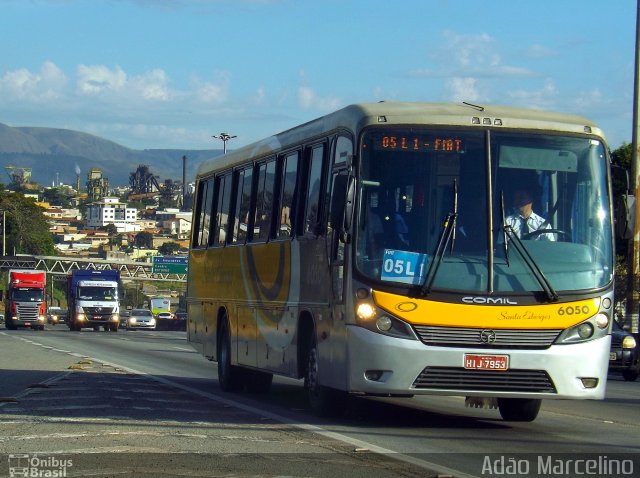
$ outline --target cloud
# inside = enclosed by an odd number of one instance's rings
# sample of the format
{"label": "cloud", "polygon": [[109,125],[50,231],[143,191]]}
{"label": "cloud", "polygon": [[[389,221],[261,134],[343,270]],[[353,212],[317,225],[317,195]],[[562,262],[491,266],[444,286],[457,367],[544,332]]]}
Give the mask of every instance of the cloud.
{"label": "cloud", "polygon": [[473,78],[453,78],[446,82],[447,95],[450,101],[458,102],[467,101],[477,101],[485,99],[478,89],[477,80]]}
{"label": "cloud", "polygon": [[298,87],[297,97],[299,106],[304,109],[314,109],[323,112],[328,112],[337,109],[341,106],[342,102],[339,98],[330,96],[323,98],[318,96],[312,88],[305,86]]}
{"label": "cloud", "polygon": [[26,69],[20,69],[6,72],[0,79],[0,96],[4,96],[15,100],[26,101],[37,103],[44,101],[49,101],[54,100],[63,95],[63,91],[68,81],[66,76],[63,71],[51,62],[47,61],[42,66],[39,72],[33,73]]}
{"label": "cloud", "polygon": [[439,65],[435,68],[426,67],[410,70],[407,75],[413,78],[494,78],[517,77],[530,77],[537,76],[534,72],[524,67],[505,64],[497,50],[494,39],[486,34],[458,34],[450,31],[446,31],[440,48],[433,48],[429,50],[428,59],[433,64]]}
{"label": "cloud", "polygon": [[526,52],[527,56],[531,58],[538,59],[542,59],[559,56],[559,53],[545,46],[538,44],[534,44],[529,47]]}
{"label": "cloud", "polygon": [[510,98],[511,102],[535,108],[545,109],[550,108],[555,108],[558,97],[558,91],[555,83],[553,79],[549,78],[548,77],[540,88],[528,90],[524,89],[518,89],[505,92],[506,96]]}
{"label": "cloud", "polygon": [[114,70],[102,65],[95,65],[91,66],[83,65],[79,65],[77,69],[77,81],[78,91],[82,94],[87,94],[91,95],[111,91],[117,92],[123,89],[127,81],[127,74],[117,65]]}

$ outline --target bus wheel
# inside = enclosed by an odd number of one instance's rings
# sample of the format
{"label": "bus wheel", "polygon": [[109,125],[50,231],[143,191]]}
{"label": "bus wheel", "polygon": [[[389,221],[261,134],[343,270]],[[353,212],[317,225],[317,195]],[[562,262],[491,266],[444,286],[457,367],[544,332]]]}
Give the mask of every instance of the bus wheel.
{"label": "bus wheel", "polygon": [[507,398],[498,398],[498,406],[500,414],[504,420],[510,421],[529,422],[534,421],[540,410],[542,399],[529,399]]}
{"label": "bus wheel", "polygon": [[17,328],[18,327],[14,324],[12,319],[11,318],[7,318],[5,322],[5,328],[9,330],[16,330]]}
{"label": "bus wheel", "polygon": [[265,393],[269,392],[272,384],[273,374],[266,372],[259,371],[255,370],[243,370],[245,384],[248,392],[253,393]]}
{"label": "bus wheel", "polygon": [[239,391],[243,384],[242,375],[244,371],[240,368],[231,364],[231,342],[228,323],[224,317],[224,321],[220,331],[220,341],[218,349],[218,378],[221,389],[226,392]]}
{"label": "bus wheel", "polygon": [[320,385],[318,379],[318,374],[319,368],[317,346],[314,333],[309,349],[307,367],[304,382],[310,407],[313,412],[321,416],[330,417],[334,417],[341,416],[344,412],[348,393]]}

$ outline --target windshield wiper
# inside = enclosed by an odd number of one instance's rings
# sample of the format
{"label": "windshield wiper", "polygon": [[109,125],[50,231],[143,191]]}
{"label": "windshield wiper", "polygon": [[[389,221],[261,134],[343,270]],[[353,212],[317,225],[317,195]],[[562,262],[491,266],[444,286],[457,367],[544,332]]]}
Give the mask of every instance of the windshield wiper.
{"label": "windshield wiper", "polygon": [[509,247],[506,228],[506,223],[504,193],[502,190],[500,196],[501,219],[502,229],[501,227],[502,234],[504,254],[507,267],[511,266],[510,265],[509,260]]}
{"label": "windshield wiper", "polygon": [[508,241],[513,241],[513,247],[522,258],[525,264],[533,274],[550,301],[557,301],[559,297],[557,293],[541,269],[524,244],[515,232],[512,226],[506,224],[504,213],[504,198],[501,192],[502,224],[502,229],[504,244],[505,256],[507,267],[509,267],[508,250]]}
{"label": "windshield wiper", "polygon": [[453,182],[452,212],[448,213],[444,221],[444,226],[439,236],[437,246],[434,254],[434,258],[429,267],[426,273],[424,282],[421,288],[421,295],[427,295],[430,291],[438,270],[442,261],[448,245],[451,240],[450,254],[452,253],[455,240],[455,231],[457,216],[458,197],[457,184],[455,178]]}

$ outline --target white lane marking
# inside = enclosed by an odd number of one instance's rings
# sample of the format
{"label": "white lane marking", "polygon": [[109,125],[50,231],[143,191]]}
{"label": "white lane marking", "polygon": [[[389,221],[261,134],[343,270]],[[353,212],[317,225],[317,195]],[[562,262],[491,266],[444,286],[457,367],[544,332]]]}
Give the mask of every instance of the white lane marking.
{"label": "white lane marking", "polygon": [[[451,475],[457,478],[478,478],[474,475],[470,475],[454,469],[431,462],[423,460],[386,448],[375,445],[340,433],[327,431],[319,426],[296,422],[284,416],[230,400],[155,375],[112,362],[105,361],[101,359],[89,357],[81,354],[71,353],[72,356],[90,360],[112,367],[121,369],[131,373],[146,377],[157,382],[177,388],[213,401],[282,423],[332,439],[346,443],[358,448],[365,448],[372,452],[423,468],[445,475]],[[73,372],[69,371],[54,378],[56,381]],[[438,453],[438,450],[423,450],[423,453]]]}

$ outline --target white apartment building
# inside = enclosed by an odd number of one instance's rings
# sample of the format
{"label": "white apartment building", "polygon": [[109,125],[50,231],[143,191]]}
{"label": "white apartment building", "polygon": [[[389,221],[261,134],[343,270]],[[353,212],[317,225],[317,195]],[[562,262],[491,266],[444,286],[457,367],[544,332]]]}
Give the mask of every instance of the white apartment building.
{"label": "white apartment building", "polygon": [[126,207],[126,203],[120,202],[118,198],[110,197],[105,197],[100,201],[92,203],[87,206],[87,210],[86,225],[88,229],[98,229],[109,224],[114,224],[119,232],[136,232],[141,230],[140,226],[137,222],[137,208],[130,208]]}
{"label": "white apartment building", "polygon": [[172,235],[176,235],[182,238],[186,238],[191,230],[191,221],[183,218],[176,218],[162,221],[162,228],[168,231]]}

